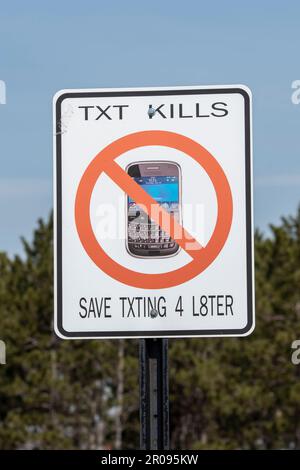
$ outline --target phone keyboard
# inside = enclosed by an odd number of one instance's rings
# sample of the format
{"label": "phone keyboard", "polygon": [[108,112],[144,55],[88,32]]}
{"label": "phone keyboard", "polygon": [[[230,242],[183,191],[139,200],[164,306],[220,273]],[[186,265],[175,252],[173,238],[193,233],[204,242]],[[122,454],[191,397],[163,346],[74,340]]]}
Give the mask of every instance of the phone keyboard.
{"label": "phone keyboard", "polygon": [[[167,254],[168,252],[176,250],[177,244],[161,227],[149,218],[150,217],[133,202],[128,206],[128,247],[130,251],[132,249],[139,253],[143,251],[147,252],[147,256],[153,254],[159,250],[161,254],[165,249]],[[178,203],[163,203],[162,207],[174,217],[179,222],[179,210]]]}
{"label": "phone keyboard", "polygon": [[147,249],[154,249],[173,248],[175,244],[174,240],[166,233],[155,223],[140,223],[130,222],[128,229],[128,241],[134,248]]}

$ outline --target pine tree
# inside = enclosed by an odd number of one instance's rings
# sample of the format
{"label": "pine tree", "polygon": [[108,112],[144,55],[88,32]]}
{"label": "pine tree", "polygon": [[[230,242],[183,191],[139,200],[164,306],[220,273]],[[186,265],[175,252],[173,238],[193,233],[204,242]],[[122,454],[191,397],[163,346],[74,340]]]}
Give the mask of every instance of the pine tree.
{"label": "pine tree", "polygon": [[117,341],[63,341],[57,338],[53,332],[53,288],[52,217],[45,223],[40,220],[31,244],[23,240],[25,255],[24,259],[17,256],[11,261],[5,255],[1,255],[0,314],[0,331],[8,346],[8,364],[1,369],[0,384],[1,401],[0,410],[0,448],[58,448],[92,448],[97,449],[111,446],[115,438],[114,419],[111,413],[115,406],[115,399],[117,359]]}

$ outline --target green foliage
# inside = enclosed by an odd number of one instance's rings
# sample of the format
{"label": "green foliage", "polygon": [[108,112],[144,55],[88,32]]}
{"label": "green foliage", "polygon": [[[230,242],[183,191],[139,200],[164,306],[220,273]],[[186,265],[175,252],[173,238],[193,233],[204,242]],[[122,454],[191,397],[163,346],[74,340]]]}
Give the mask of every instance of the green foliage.
{"label": "green foliage", "polygon": [[[137,448],[139,440],[138,389],[138,342],[133,340],[124,341],[124,350],[120,350],[120,341],[62,341],[53,335],[53,290],[52,219],[51,215],[47,222],[39,221],[31,243],[23,240],[25,256],[11,259],[4,253],[0,254],[0,336],[7,344],[7,364],[0,367],[0,449],[36,448],[41,449],[79,449],[114,448],[116,444],[117,428],[122,428],[122,448]],[[283,218],[279,227],[271,226],[272,235],[267,238],[257,231],[255,235],[256,305],[257,326],[254,333],[247,338],[193,339],[170,340],[171,448],[208,448],[230,449],[277,448],[300,447],[300,367],[291,364],[291,342],[300,337],[298,328],[300,313],[300,208],[295,217]],[[117,391],[122,391],[121,401]]]}

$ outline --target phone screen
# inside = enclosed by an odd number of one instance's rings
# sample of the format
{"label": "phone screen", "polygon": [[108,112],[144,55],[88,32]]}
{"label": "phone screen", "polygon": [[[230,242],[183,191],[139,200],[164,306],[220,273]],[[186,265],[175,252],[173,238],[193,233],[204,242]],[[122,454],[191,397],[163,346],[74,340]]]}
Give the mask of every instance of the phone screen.
{"label": "phone screen", "polygon": [[[177,243],[153,221],[147,215],[129,196],[128,198],[128,250],[131,254],[144,257],[153,256],[160,257],[175,254],[179,248]],[[131,175],[135,182],[141,186],[154,200],[179,221],[180,210],[179,203],[180,205],[179,197],[180,193],[179,184],[179,172],[177,166],[173,165],[168,165],[168,173],[176,173],[178,174],[158,175]],[[146,170],[139,172],[146,173]]]}

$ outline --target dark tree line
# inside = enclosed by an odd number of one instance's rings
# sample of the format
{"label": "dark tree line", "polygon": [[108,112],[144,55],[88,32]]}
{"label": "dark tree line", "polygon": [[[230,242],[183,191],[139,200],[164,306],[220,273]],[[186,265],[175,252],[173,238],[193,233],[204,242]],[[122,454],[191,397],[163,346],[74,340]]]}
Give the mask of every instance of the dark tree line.
{"label": "dark tree line", "polygon": [[[52,216],[46,221],[39,221],[31,243],[23,240],[25,256],[11,259],[4,253],[0,254],[0,338],[7,343],[7,365],[0,365],[0,449],[64,449],[139,448],[138,360],[138,344],[137,340],[75,341],[63,341],[55,338],[53,327]],[[221,449],[242,448],[300,448],[300,367],[291,363],[291,343],[300,336],[300,208],[295,217],[283,218],[280,226],[271,226],[271,236],[265,237],[259,232],[255,233],[256,303],[256,331],[248,338],[191,339],[170,340],[171,448],[217,448]]]}

